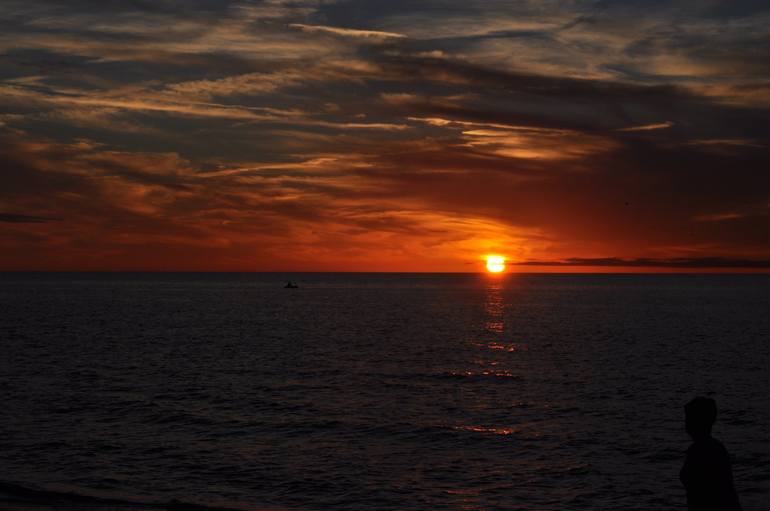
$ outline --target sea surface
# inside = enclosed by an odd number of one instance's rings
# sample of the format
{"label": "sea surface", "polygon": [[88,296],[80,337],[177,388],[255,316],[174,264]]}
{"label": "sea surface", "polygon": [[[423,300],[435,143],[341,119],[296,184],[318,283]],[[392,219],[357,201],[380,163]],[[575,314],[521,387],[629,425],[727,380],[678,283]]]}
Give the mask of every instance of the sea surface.
{"label": "sea surface", "polygon": [[[766,510],[770,501],[770,275],[725,275],[369,274],[206,274],[202,273],[0,274],[0,477],[6,490],[19,487],[157,505],[173,501],[236,509],[357,510],[685,510],[685,495],[677,476],[690,440],[684,432],[683,405],[696,394],[714,396],[721,411],[714,431],[732,455],[736,485],[746,511]],[[298,283],[299,289],[283,289],[288,279]]]}

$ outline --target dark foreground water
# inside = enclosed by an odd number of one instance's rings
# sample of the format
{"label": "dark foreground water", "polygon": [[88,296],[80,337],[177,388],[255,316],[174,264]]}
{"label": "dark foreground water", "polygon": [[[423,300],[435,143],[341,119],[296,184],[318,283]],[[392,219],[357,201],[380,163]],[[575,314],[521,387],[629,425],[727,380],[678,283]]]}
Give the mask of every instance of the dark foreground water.
{"label": "dark foreground water", "polygon": [[[223,507],[257,508],[268,505],[309,510],[449,509],[568,510],[574,509],[619,510],[684,509],[684,494],[677,477],[689,441],[683,430],[683,404],[696,394],[714,395],[721,409],[715,432],[733,455],[736,483],[746,511],[764,511],[770,498],[770,277],[753,275],[508,275],[500,279],[483,275],[383,274],[0,274],[0,480],[29,487],[111,497],[129,502],[166,502],[174,499]],[[300,289],[282,289],[288,278],[299,283]]]}

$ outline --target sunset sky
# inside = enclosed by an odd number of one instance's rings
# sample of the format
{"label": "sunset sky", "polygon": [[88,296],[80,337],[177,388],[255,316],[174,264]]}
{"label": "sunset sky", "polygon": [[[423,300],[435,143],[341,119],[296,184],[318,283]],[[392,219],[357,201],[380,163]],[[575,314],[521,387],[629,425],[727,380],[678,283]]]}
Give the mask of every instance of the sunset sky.
{"label": "sunset sky", "polygon": [[462,271],[481,271],[485,254],[505,255],[513,271],[630,269],[634,271],[770,268],[770,3],[765,0],[716,1],[306,0],[229,1],[225,0],[4,0],[0,5],[0,270]]}

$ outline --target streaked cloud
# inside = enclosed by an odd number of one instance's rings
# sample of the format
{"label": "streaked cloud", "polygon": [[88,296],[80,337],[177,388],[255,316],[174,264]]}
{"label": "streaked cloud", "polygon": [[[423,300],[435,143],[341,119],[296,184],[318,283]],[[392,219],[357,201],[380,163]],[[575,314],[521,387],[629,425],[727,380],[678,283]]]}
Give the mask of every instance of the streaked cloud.
{"label": "streaked cloud", "polygon": [[309,25],[297,23],[293,23],[288,25],[304,32],[330,34],[344,37],[348,37],[379,40],[383,40],[405,38],[406,36],[398,33],[378,31],[346,28],[317,25]]}
{"label": "streaked cloud", "polygon": [[737,259],[712,257],[710,258],[682,258],[662,259],[640,258],[633,259],[611,258],[572,258],[561,261],[535,261],[509,262],[509,264],[524,266],[576,267],[605,267],[644,268],[705,269],[755,269],[770,268],[770,260],[762,259]]}
{"label": "streaked cloud", "polygon": [[645,125],[638,126],[634,126],[623,128],[618,129],[617,131],[626,132],[649,131],[671,128],[675,123],[667,121],[667,122],[649,124]]}
{"label": "streaked cloud", "polygon": [[595,152],[611,150],[615,145],[613,141],[599,137],[595,137],[578,133],[565,133],[562,129],[551,133],[540,130],[526,130],[476,129],[462,132],[468,146],[478,150],[491,152],[497,155],[512,158],[558,160],[581,158]]}
{"label": "streaked cloud", "polygon": [[766,146],[753,139],[730,138],[732,139],[700,139],[687,142],[688,145],[699,146],[716,146],[760,148],[764,148]]}
{"label": "streaked cloud", "polygon": [[727,212],[723,213],[705,214],[695,216],[694,220],[698,221],[713,222],[718,222],[722,221],[739,219],[744,217],[745,215],[735,212]]}
{"label": "streaked cloud", "polygon": [[766,28],[770,12],[756,3],[545,2],[312,0],[108,2],[8,1],[0,5],[0,174],[1,268],[95,268],[107,260],[124,269],[380,269],[464,271],[475,267],[480,253],[497,252],[524,263],[555,261],[563,266],[665,268],[737,267],[770,258],[770,174],[770,71]]}

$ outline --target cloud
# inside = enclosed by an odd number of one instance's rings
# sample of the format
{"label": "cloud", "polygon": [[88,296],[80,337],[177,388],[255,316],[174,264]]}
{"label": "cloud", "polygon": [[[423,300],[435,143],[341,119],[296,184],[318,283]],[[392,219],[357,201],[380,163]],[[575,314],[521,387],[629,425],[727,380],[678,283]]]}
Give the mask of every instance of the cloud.
{"label": "cloud", "polygon": [[693,219],[697,221],[706,222],[718,222],[722,221],[739,219],[744,217],[745,215],[735,212],[725,212],[727,213],[706,214],[700,215],[696,215]]}
{"label": "cloud", "polygon": [[583,267],[616,267],[639,268],[669,268],[692,269],[761,269],[770,268],[770,259],[737,259],[717,257],[701,257],[699,258],[681,258],[661,259],[639,258],[632,259],[614,258],[571,258],[559,261],[525,261],[515,262],[509,261],[508,264],[523,266]]}
{"label": "cloud", "polygon": [[675,123],[668,121],[665,122],[649,124],[645,125],[622,128],[617,129],[617,131],[626,132],[649,131],[671,128]]}
{"label": "cloud", "polygon": [[740,147],[759,148],[767,147],[763,144],[759,144],[756,140],[750,139],[743,139],[735,138],[733,139],[702,139],[686,142],[687,145],[698,146],[703,146],[707,147],[712,146]]}
{"label": "cloud", "polygon": [[468,146],[478,150],[510,158],[556,160],[578,159],[593,153],[612,150],[617,146],[612,140],[580,133],[561,130],[552,131],[520,129],[511,130],[493,129],[475,129],[461,132]]}
{"label": "cloud", "polygon": [[[521,234],[493,220],[476,215],[458,215],[425,207],[419,200],[403,200],[384,194],[376,182],[350,171],[367,169],[357,156],[341,154],[288,164],[266,163],[237,168],[220,167],[207,171],[174,154],[132,153],[118,152],[88,141],[63,144],[40,141],[33,143],[6,140],[3,155],[11,171],[0,180],[15,183],[11,205],[46,205],[68,216],[67,228],[48,231],[50,237],[34,243],[59,245],[56,264],[69,264],[69,268],[81,267],[86,247],[91,255],[110,253],[111,260],[122,268],[149,246],[167,255],[184,246],[190,255],[184,267],[249,268],[248,264],[258,264],[260,268],[277,268],[276,260],[322,269],[331,268],[343,261],[353,268],[366,269],[373,261],[396,270],[423,260],[428,249],[439,268],[449,269],[455,256],[475,260],[477,250],[517,242]],[[162,257],[143,258],[142,268],[161,268],[170,263]],[[7,232],[0,245],[8,243],[21,233]],[[250,253],[251,263],[240,254]],[[211,259],[212,250],[220,255]],[[198,258],[207,253],[208,261]]]}
{"label": "cloud", "polygon": [[60,219],[48,217],[41,216],[37,216],[22,214],[16,214],[12,213],[0,212],[0,222],[17,223],[43,223],[60,220]]}
{"label": "cloud", "polygon": [[293,66],[283,66],[276,71],[234,75],[214,80],[208,79],[183,82],[168,85],[165,90],[185,97],[204,98],[234,96],[262,95],[279,90],[289,88],[297,89],[303,86],[311,86],[325,82],[348,82],[361,83],[365,78],[379,77],[381,73],[379,67],[374,63],[359,59],[348,59],[344,60],[328,59],[320,62],[312,63],[301,62]]}
{"label": "cloud", "polygon": [[719,15],[713,6],[689,2],[686,17],[676,7],[660,2],[511,2],[481,0],[437,2],[296,1],[88,2],[12,2],[0,5],[0,133],[2,210],[68,220],[31,226],[5,220],[0,246],[26,252],[53,247],[69,265],[104,255],[123,264],[146,260],[148,267],[163,268],[177,264],[204,265],[215,260],[219,268],[289,268],[341,269],[420,268],[467,269],[481,251],[500,251],[513,259],[538,261],[599,258],[607,253],[625,261],[715,257],[736,260],[766,260],[770,255],[768,201],[770,115],[764,29],[766,10],[734,7]]}
{"label": "cloud", "polygon": [[[180,99],[176,101],[174,95],[136,92],[134,99],[127,99],[122,95],[101,95],[89,94],[84,91],[61,93],[51,90],[41,91],[37,88],[32,88],[13,84],[4,86],[0,85],[0,92],[5,92],[7,97],[25,98],[49,107],[64,107],[64,110],[50,115],[65,120],[107,125],[108,129],[117,127],[109,115],[118,111],[135,111],[204,118],[213,118],[252,122],[285,123],[301,126],[316,126],[339,130],[376,130],[395,131],[408,129],[408,125],[397,123],[371,122],[337,122],[313,118],[302,112],[294,110],[284,110],[273,108]],[[123,131],[141,131],[129,125]]]}
{"label": "cloud", "polygon": [[398,33],[378,31],[366,30],[316,25],[309,25],[297,23],[289,24],[290,27],[298,29],[304,32],[315,33],[329,34],[338,36],[355,38],[368,40],[371,39],[379,41],[405,38],[406,36]]}

